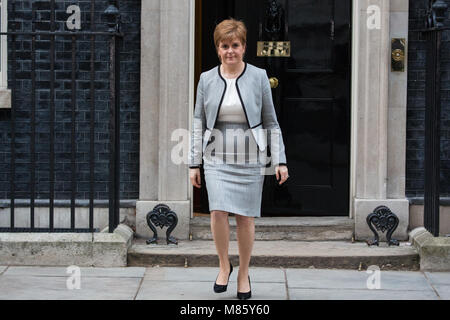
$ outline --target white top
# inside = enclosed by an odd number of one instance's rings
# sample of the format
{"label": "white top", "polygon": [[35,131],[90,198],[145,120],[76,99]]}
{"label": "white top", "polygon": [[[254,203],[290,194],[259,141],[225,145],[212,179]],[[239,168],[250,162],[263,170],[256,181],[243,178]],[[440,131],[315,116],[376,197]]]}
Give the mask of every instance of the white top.
{"label": "white top", "polygon": [[[258,161],[257,147],[255,139],[249,131],[244,138],[235,140],[234,134],[223,133],[222,139],[214,138],[214,141],[222,141],[222,146],[214,145],[215,158],[221,163],[222,159],[227,163],[234,163],[241,164],[247,161],[251,163],[257,163]],[[238,94],[236,86],[236,78],[232,79],[224,78],[227,83],[227,87],[218,116],[218,121],[232,123],[247,123],[245,113]],[[210,144],[205,151],[206,154],[211,155],[211,150],[214,144]],[[212,135],[214,136],[219,133],[214,129]],[[265,156],[262,152],[260,156],[261,157]],[[248,140],[248,147],[246,141],[246,140]]]}
{"label": "white top", "polygon": [[227,83],[227,87],[223,101],[219,111],[218,120],[222,122],[245,123],[246,119],[242,104],[241,104],[236,87],[236,78],[230,79],[224,78]]}

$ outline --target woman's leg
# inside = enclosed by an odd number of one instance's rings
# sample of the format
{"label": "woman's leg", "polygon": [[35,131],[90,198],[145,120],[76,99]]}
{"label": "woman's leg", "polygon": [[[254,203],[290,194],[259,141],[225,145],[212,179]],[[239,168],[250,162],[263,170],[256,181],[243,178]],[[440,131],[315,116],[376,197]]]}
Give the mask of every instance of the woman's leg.
{"label": "woman's leg", "polygon": [[255,232],[254,217],[249,217],[236,214],[237,238],[238,242],[239,254],[239,259],[238,288],[238,292],[246,292],[250,291],[250,287],[248,279],[249,271],[249,266],[254,240]]}
{"label": "woman's leg", "polygon": [[230,264],[228,256],[229,240],[229,229],[228,212],[222,211],[211,211],[211,229],[217,252],[219,257],[220,265],[220,271],[216,281],[217,285],[226,285],[228,282],[228,278],[230,270]]}

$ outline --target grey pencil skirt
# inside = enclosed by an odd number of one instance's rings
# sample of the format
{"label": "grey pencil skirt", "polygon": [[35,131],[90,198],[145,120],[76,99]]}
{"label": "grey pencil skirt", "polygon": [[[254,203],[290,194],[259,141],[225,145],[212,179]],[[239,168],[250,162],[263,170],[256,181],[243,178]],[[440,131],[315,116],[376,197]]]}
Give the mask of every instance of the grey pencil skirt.
{"label": "grey pencil skirt", "polygon": [[265,168],[265,153],[260,151],[256,146],[256,143],[248,127],[247,123],[218,122],[211,135],[211,139],[206,148],[203,156],[204,164],[203,164],[210,211],[219,210],[250,217],[261,217],[261,205],[264,176],[262,168]]}

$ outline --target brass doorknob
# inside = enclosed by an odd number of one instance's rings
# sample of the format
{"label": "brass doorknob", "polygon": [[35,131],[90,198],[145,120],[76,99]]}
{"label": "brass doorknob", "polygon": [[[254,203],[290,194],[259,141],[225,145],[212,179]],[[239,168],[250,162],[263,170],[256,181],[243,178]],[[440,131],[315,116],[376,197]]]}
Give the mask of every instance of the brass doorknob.
{"label": "brass doorknob", "polygon": [[272,77],[269,79],[271,88],[273,88],[273,89],[278,87],[279,82],[277,78],[273,77]]}

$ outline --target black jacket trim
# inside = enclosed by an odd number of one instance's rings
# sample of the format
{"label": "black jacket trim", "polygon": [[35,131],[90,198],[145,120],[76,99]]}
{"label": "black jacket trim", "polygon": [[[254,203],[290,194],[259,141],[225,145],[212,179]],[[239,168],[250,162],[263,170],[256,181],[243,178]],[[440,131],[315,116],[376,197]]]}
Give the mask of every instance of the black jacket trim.
{"label": "black jacket trim", "polygon": [[260,122],[260,123],[250,128],[252,129],[257,127],[261,125],[263,122]]}

